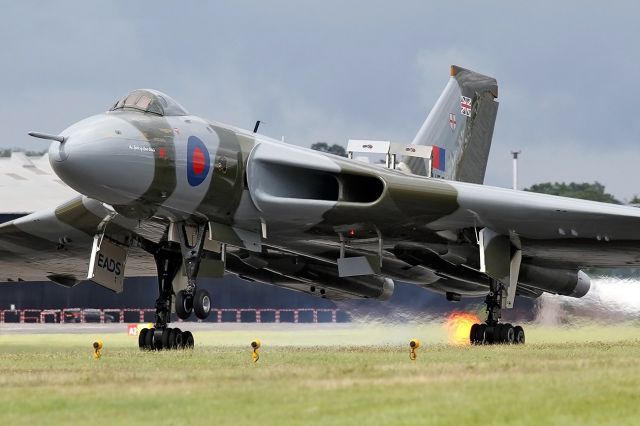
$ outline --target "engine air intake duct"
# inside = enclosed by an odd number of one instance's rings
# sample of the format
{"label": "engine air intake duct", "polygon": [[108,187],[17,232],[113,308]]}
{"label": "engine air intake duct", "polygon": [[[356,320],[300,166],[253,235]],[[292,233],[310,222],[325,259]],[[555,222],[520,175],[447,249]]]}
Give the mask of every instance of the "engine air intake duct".
{"label": "engine air intake duct", "polygon": [[384,187],[382,181],[374,176],[359,175],[324,171],[284,164],[271,163],[265,165],[261,170],[261,187],[264,192],[274,197],[313,200],[353,202],[360,203],[372,203],[381,197]]}

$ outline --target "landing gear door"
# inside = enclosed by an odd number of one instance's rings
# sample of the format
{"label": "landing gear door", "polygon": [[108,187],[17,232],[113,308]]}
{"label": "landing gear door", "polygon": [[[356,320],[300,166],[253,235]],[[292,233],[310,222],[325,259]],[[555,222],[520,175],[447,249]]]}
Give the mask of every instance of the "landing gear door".
{"label": "landing gear door", "polygon": [[126,262],[128,250],[125,248],[100,235],[96,235],[94,238],[87,278],[96,283],[117,293],[121,293],[123,289]]}

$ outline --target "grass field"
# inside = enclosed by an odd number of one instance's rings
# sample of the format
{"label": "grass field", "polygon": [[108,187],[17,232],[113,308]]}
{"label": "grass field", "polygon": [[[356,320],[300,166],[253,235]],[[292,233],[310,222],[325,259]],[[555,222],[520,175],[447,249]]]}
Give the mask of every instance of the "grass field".
{"label": "grass field", "polygon": [[[196,347],[193,351],[144,353],[137,349],[135,339],[124,334],[22,334],[0,335],[0,425],[41,424],[279,424],[366,424],[637,424],[640,413],[640,330],[634,325],[561,329],[527,328],[528,343],[524,346],[450,347],[440,324],[411,327],[384,327],[374,326],[277,329],[257,326],[251,329],[195,332]],[[252,364],[249,343],[256,336],[263,341],[259,363]],[[408,338],[419,337],[423,344],[414,363],[409,360]],[[101,360],[93,360],[91,342],[101,337],[105,344]]]}

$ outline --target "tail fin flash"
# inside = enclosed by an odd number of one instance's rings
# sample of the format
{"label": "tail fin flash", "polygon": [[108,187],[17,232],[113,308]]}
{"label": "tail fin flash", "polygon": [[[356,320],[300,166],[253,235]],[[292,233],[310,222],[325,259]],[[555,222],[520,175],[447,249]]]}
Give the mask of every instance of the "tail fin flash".
{"label": "tail fin flash", "polygon": [[[496,79],[453,65],[451,69],[451,77],[447,85],[412,142],[418,145],[432,145],[432,175],[446,179],[475,183],[483,183],[487,164],[498,107],[498,102],[494,100],[499,96]],[[403,164],[414,174],[427,175],[427,161],[421,158],[406,157]]]}

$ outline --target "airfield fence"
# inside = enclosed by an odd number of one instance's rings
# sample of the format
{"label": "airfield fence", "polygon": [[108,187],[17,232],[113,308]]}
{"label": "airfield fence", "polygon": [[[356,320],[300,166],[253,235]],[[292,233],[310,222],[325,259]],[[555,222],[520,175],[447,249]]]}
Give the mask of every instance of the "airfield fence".
{"label": "airfield fence", "polygon": [[[34,309],[0,310],[0,323],[63,323],[70,322],[79,323],[138,322],[143,323],[152,321],[156,309],[144,308],[100,309],[65,308],[67,309]],[[338,322],[339,309],[302,308],[298,309],[283,309],[269,308],[263,309],[241,308],[226,308],[222,309],[211,309],[211,314],[208,322],[233,322],[240,323],[244,322],[301,323]],[[183,322],[179,318],[176,322]]]}

